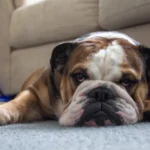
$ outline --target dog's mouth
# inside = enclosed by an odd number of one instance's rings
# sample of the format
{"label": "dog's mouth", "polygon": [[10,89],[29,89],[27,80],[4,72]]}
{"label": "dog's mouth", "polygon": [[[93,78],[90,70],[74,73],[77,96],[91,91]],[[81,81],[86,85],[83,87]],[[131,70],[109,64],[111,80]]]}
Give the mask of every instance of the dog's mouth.
{"label": "dog's mouth", "polygon": [[139,110],[136,104],[129,94],[128,94],[126,90],[123,89],[114,83],[107,81],[86,81],[79,85],[74,94],[72,98],[71,102],[62,114],[59,120],[60,125],[69,126],[75,125],[82,126],[84,125],[89,126],[105,126],[116,125],[129,124],[133,124],[140,120],[140,117]]}
{"label": "dog's mouth", "polygon": [[77,124],[78,125],[95,126],[104,126],[115,125],[119,125],[124,124],[124,121],[122,117],[118,114],[119,110],[116,105],[115,98],[115,96],[111,90],[106,88],[107,87],[99,87],[95,89],[92,89],[87,95],[86,102],[83,108],[84,108],[84,112]]}
{"label": "dog's mouth", "polygon": [[89,81],[86,83],[84,83],[78,88],[76,93],[78,93],[84,97],[81,101],[84,101],[83,106],[84,111],[81,117],[76,124],[80,126],[84,125],[89,126],[107,126],[114,125],[131,124],[136,123],[139,119],[139,112],[136,104],[134,101],[125,90],[121,88],[117,85],[111,82],[103,81],[95,81],[93,82]]}

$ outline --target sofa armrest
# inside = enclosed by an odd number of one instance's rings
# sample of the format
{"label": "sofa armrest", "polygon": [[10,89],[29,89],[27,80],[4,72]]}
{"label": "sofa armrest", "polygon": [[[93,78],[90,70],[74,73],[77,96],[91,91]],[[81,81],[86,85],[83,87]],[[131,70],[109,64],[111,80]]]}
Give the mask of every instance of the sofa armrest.
{"label": "sofa armrest", "polygon": [[9,26],[11,18],[11,15],[13,11],[13,1],[11,0],[0,0],[0,89],[4,92],[2,93],[8,94],[9,92],[10,68],[10,55],[9,38]]}

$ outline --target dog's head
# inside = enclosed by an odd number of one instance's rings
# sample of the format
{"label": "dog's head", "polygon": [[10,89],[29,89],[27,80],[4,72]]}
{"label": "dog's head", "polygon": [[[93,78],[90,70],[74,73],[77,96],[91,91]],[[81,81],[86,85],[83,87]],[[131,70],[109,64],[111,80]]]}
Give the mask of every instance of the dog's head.
{"label": "dog's head", "polygon": [[58,82],[56,86],[59,92],[59,94],[64,104],[66,104],[65,110],[71,105],[72,101],[77,101],[76,98],[81,100],[77,102],[82,104],[83,109],[84,107],[84,112],[80,118],[74,123],[76,123],[81,125],[88,121],[93,120],[99,125],[116,124],[131,124],[136,122],[142,119],[142,117],[144,106],[144,101],[147,97],[148,93],[149,71],[150,51],[148,48],[142,46],[137,42],[131,38],[123,34],[116,32],[99,32],[87,35],[73,41],[65,42],[58,45],[54,48],[50,62],[53,76],[55,77]]}

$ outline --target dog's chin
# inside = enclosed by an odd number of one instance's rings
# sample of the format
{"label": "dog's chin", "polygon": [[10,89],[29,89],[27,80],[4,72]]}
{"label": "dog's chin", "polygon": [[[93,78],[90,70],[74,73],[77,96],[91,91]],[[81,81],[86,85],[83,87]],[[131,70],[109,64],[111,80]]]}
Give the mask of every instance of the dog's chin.
{"label": "dog's chin", "polygon": [[[59,121],[61,125],[68,126],[78,125],[79,126],[103,126],[118,125],[133,124],[137,122],[140,118],[139,111],[135,102],[134,101],[125,90],[121,88],[117,85],[111,82],[105,81],[86,81],[81,84],[77,89],[74,94],[72,98],[72,102],[71,103],[60,118],[60,120]],[[90,94],[93,89],[97,89],[102,87],[106,87],[105,88],[109,89],[109,93],[111,90],[113,94],[113,97],[112,94],[104,95],[103,94],[99,96],[100,98],[97,97]]]}
{"label": "dog's chin", "polygon": [[123,99],[117,100],[119,99],[109,100],[106,102],[97,102],[90,105],[86,107],[85,106],[84,112],[79,120],[76,124],[76,125],[81,126],[109,126],[118,125],[133,124],[137,122],[138,121],[138,117],[135,109],[129,104],[125,102],[124,101]]}

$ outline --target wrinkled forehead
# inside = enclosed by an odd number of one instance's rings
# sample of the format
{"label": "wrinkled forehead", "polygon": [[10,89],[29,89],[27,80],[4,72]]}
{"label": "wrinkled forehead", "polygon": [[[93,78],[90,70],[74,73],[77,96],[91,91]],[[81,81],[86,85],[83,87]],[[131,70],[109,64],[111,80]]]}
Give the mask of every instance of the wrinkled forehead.
{"label": "wrinkled forehead", "polygon": [[112,78],[116,77],[114,78],[119,78],[121,75],[120,66],[125,60],[125,52],[124,52],[122,47],[118,43],[116,40],[115,41],[109,42],[109,44],[105,47],[99,50],[98,52],[94,53],[93,54],[91,58],[91,62],[90,60],[88,64],[88,69],[87,69],[89,74],[91,75],[93,79],[102,80],[116,80]]}
{"label": "wrinkled forehead", "polygon": [[71,68],[78,68],[82,66],[87,68],[88,75],[89,73],[92,78],[93,79],[102,80],[106,80],[111,81],[116,79],[113,78],[119,78],[122,76],[122,72],[129,71],[136,76],[140,76],[143,72],[142,67],[142,63],[140,60],[138,52],[138,46],[132,41],[123,38],[110,37],[106,37],[88,36],[88,38],[84,39],[84,42],[80,45],[79,46],[72,56],[71,61],[72,59],[72,64]]}
{"label": "wrinkled forehead", "polygon": [[109,41],[109,44],[105,47],[101,49],[92,55],[91,61],[88,64],[88,72],[92,77],[94,79],[101,80],[112,81],[117,80],[121,78],[123,74],[131,74],[135,76],[135,78],[136,78],[140,77],[143,71],[142,70],[142,62],[140,62],[140,59],[137,51],[138,49],[138,48],[127,41],[118,39],[113,39],[115,40]]}

